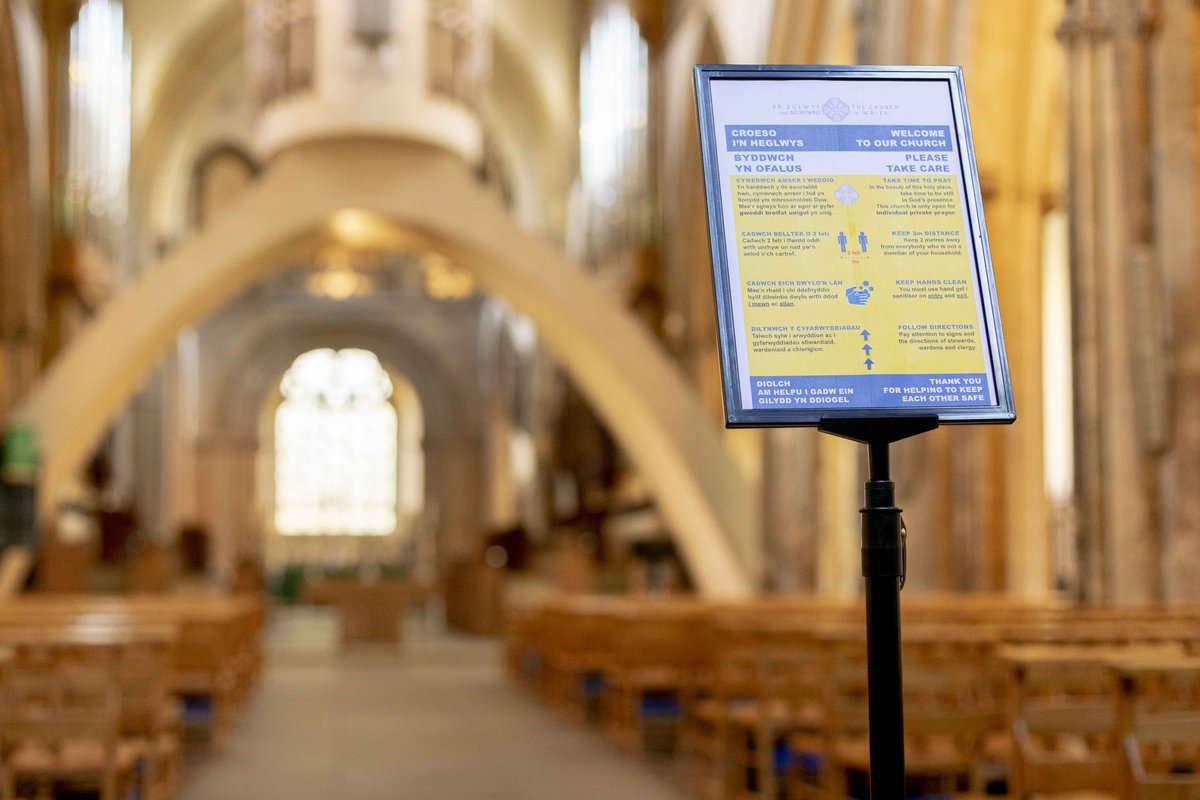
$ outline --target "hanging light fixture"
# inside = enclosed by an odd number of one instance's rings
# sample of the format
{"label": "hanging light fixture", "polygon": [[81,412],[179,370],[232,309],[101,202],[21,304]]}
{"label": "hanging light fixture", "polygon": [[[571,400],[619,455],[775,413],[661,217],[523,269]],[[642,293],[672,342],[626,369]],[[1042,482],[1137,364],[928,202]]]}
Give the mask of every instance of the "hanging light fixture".
{"label": "hanging light fixture", "polygon": [[312,293],[322,295],[336,301],[342,301],[364,292],[366,282],[364,276],[354,268],[351,255],[348,251],[338,248],[326,252],[322,258],[323,266],[308,279],[308,288]]}
{"label": "hanging light fixture", "polygon": [[393,35],[392,20],[392,0],[355,0],[352,37],[369,50],[376,51],[383,47]]}
{"label": "hanging light fixture", "polygon": [[424,270],[425,288],[426,293],[431,299],[447,301],[464,299],[472,295],[476,288],[474,280],[469,272],[439,253],[429,253],[424,256],[422,264]]}

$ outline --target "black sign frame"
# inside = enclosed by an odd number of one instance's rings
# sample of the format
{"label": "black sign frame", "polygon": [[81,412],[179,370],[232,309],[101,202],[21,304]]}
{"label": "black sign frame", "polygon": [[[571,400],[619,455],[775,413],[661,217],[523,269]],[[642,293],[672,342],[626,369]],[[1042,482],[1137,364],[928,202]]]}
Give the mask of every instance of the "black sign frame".
{"label": "black sign frame", "polygon": [[[727,428],[817,426],[825,419],[844,417],[862,419],[936,416],[939,424],[1013,423],[1016,413],[983,211],[983,204],[966,105],[962,73],[959,67],[923,67],[728,65],[697,65],[694,72],[701,150],[705,183]],[[907,408],[857,406],[843,411],[833,407],[817,407],[773,409],[749,407],[743,400],[743,375],[749,376],[748,364],[743,364],[736,328],[735,303],[740,312],[741,288],[732,286],[726,234],[726,220],[722,192],[728,188],[719,164],[719,139],[715,121],[712,88],[714,81],[819,81],[873,81],[886,90],[888,82],[935,82],[946,87],[964,205],[973,280],[979,297],[981,342],[987,351],[985,356],[994,404],[961,406],[920,403]]]}

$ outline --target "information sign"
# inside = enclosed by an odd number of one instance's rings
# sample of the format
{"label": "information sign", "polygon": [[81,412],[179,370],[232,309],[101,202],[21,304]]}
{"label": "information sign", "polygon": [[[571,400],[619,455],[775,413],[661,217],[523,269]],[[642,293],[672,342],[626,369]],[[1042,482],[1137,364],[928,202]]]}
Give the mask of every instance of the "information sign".
{"label": "information sign", "polygon": [[831,416],[936,416],[941,423],[1012,422],[1015,418],[960,69],[955,67],[792,67],[697,65],[695,72],[728,426],[814,425]]}

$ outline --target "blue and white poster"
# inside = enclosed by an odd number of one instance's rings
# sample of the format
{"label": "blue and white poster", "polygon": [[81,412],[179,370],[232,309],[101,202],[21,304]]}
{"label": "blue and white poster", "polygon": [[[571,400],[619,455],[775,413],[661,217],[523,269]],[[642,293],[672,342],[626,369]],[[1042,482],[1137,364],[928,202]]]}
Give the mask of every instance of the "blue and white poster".
{"label": "blue and white poster", "polygon": [[696,72],[728,425],[818,424],[827,415],[935,415],[943,422],[1011,422],[1015,417],[959,70],[955,68],[805,68],[700,66]]}

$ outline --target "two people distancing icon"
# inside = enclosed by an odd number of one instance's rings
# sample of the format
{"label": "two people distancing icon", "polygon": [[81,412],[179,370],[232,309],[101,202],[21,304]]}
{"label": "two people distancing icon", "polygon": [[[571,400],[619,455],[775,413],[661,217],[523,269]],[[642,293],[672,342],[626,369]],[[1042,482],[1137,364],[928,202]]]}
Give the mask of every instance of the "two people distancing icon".
{"label": "two people distancing icon", "polygon": [[[844,231],[839,231],[837,239],[840,249],[843,254],[847,253],[848,237]],[[865,253],[867,249],[868,237],[864,231],[859,231],[857,238],[859,245],[860,252]]]}

